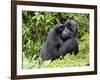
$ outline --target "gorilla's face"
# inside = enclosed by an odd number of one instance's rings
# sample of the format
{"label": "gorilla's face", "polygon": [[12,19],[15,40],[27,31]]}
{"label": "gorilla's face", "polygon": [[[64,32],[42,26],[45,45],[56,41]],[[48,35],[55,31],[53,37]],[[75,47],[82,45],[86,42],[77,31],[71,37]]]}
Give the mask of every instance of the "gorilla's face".
{"label": "gorilla's face", "polygon": [[68,30],[65,26],[65,28],[62,32],[61,34],[61,38],[65,40],[66,39],[70,37],[70,33],[69,28]]}
{"label": "gorilla's face", "polygon": [[64,40],[66,40],[70,38],[75,37],[77,34],[78,26],[76,22],[72,20],[67,20],[64,25],[64,29],[61,34],[61,38]]}

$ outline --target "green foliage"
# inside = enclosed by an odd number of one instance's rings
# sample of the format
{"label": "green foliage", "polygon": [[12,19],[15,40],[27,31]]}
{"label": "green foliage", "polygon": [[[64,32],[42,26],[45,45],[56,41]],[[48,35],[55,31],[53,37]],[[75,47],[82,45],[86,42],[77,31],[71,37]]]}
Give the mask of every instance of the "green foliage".
{"label": "green foliage", "polygon": [[[23,46],[22,44],[23,58],[23,68],[27,69],[28,68],[33,68],[50,67],[57,67],[74,66],[82,66],[89,65],[89,14],[72,13],[64,13],[48,12],[41,12],[27,11],[23,11],[22,14],[22,38]],[[52,62],[50,61],[42,61],[39,57],[36,59],[37,56],[39,56],[41,47],[42,47],[42,44],[46,41],[47,37],[47,34],[52,27],[54,27],[55,24],[60,23],[64,23],[67,19],[71,19],[76,21],[79,25],[78,37],[80,42],[79,45],[80,43],[79,49],[80,49],[79,53],[80,52],[77,56],[71,55],[69,54],[64,57],[64,59],[60,60],[58,59]]]}

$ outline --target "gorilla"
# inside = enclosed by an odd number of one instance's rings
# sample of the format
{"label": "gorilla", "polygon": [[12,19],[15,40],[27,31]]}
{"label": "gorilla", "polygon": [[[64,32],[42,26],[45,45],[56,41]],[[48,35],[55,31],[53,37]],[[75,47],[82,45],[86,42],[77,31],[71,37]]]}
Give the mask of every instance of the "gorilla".
{"label": "gorilla", "polygon": [[68,20],[63,24],[60,23],[55,25],[53,29],[49,31],[47,39],[40,51],[40,55],[43,60],[53,60],[58,58],[63,57],[68,53],[72,53],[70,54],[74,53],[75,55],[79,52],[78,47],[79,43],[78,45],[79,40],[78,42],[77,32],[78,30],[78,25],[75,21],[71,20]]}

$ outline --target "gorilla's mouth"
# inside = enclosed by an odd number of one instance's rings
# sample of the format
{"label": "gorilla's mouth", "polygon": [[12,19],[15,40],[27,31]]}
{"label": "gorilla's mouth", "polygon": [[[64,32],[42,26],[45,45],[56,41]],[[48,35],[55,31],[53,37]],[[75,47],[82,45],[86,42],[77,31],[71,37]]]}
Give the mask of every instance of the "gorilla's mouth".
{"label": "gorilla's mouth", "polygon": [[62,32],[61,37],[62,40],[65,41],[70,38],[70,37],[69,33]]}

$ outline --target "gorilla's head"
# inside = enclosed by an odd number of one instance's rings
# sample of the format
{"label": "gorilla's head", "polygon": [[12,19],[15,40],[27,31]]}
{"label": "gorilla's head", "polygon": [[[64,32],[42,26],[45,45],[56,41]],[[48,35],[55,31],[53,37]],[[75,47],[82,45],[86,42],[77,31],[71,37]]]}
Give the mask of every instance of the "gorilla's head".
{"label": "gorilla's head", "polygon": [[54,28],[54,32],[58,34],[59,35],[60,33],[61,39],[65,41],[66,40],[77,36],[78,26],[78,25],[75,21],[71,20],[67,20],[64,24],[58,23],[60,24],[56,24]]}
{"label": "gorilla's head", "polygon": [[78,28],[78,24],[73,20],[68,20],[63,24],[67,27],[66,28],[75,33],[77,33]]}
{"label": "gorilla's head", "polygon": [[64,26],[64,30],[62,31],[61,38],[64,40],[75,37],[77,36],[78,26],[78,25],[75,21],[71,20],[67,20],[63,25]]}

